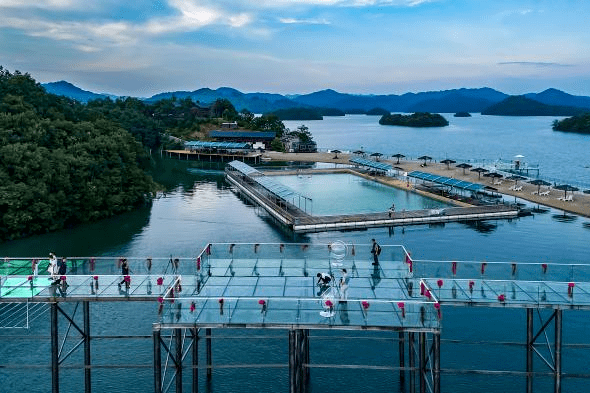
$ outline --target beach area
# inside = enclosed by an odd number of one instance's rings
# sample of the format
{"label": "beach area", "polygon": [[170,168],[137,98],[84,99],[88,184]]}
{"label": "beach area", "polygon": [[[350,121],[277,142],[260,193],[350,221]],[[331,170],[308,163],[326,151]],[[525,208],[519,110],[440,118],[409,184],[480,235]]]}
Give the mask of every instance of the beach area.
{"label": "beach area", "polygon": [[[511,189],[516,182],[502,179],[501,184],[495,184],[493,179],[481,176],[474,172],[457,168],[453,165],[448,166],[444,164],[435,162],[427,162],[424,167],[424,161],[408,160],[401,159],[398,164],[397,159],[390,159],[381,157],[379,161],[402,169],[406,172],[419,171],[481,184],[493,187],[501,194],[513,196],[541,205],[586,217],[590,217],[590,195],[580,192],[574,192],[572,201],[564,201],[557,198],[564,197],[564,191],[543,186],[540,188],[541,192],[549,190],[549,194],[540,196],[535,193],[540,187],[533,185],[524,180],[518,181],[518,187],[523,186],[519,192]],[[326,152],[308,153],[285,153],[268,151],[262,156],[273,161],[317,162],[350,165],[349,159],[353,157],[353,154],[337,153],[337,159],[335,154]],[[405,187],[405,182],[399,179],[379,177],[379,181],[398,187]],[[573,194],[568,191],[568,195]]]}

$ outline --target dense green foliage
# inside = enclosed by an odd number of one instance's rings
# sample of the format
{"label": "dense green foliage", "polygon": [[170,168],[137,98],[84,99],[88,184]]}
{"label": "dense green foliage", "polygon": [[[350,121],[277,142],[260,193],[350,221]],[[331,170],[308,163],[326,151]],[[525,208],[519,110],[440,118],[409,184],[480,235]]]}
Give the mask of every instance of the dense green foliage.
{"label": "dense green foliage", "polygon": [[454,117],[471,117],[471,114],[468,112],[458,112],[454,114]]}
{"label": "dense green foliage", "polygon": [[526,96],[510,96],[504,100],[487,108],[481,112],[484,115],[518,116],[573,116],[587,111],[587,109],[563,106],[557,106],[544,104],[525,97]]}
{"label": "dense green foliage", "polygon": [[270,113],[276,116],[281,120],[323,120],[323,116],[318,109],[306,108],[298,107],[300,108],[293,108],[278,110]]}
{"label": "dense green foliage", "polygon": [[387,109],[380,108],[376,107],[378,108],[373,108],[367,111],[366,114],[367,115],[379,115],[381,116],[390,114],[390,111],[386,110]]}
{"label": "dense green foliage", "polygon": [[0,240],[15,238],[62,228],[70,225],[110,216],[133,208],[148,201],[155,188],[153,181],[145,172],[150,162],[143,148],[128,132],[96,111],[69,99],[49,94],[28,75],[17,72],[12,74],[0,67]]}
{"label": "dense green foliage", "polygon": [[587,112],[579,115],[560,120],[561,121],[555,120],[552,126],[553,130],[560,131],[565,131],[581,133],[590,133],[590,113]]}
{"label": "dense green foliage", "polygon": [[426,112],[417,112],[410,115],[392,114],[382,116],[378,123],[382,125],[393,125],[413,127],[440,127],[449,125],[448,121],[444,117],[439,114],[433,114]]}

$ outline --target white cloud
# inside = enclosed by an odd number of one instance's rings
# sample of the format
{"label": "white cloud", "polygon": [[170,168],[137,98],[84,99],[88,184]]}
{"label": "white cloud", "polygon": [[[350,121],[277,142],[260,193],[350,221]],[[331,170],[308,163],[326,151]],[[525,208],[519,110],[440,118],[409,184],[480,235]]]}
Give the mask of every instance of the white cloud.
{"label": "white cloud", "polygon": [[77,1],[75,0],[0,0],[0,8],[54,8],[63,9],[72,7]]}
{"label": "white cloud", "polygon": [[307,19],[287,18],[280,18],[279,21],[284,24],[296,24],[325,25],[329,25],[330,23],[328,20],[324,19]]}

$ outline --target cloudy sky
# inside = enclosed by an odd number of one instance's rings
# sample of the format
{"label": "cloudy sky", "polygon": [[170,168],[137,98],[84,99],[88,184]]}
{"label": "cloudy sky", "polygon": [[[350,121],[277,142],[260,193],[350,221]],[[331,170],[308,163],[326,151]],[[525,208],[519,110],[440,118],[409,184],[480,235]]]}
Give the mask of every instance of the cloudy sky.
{"label": "cloudy sky", "polygon": [[0,0],[0,64],[12,71],[28,72],[39,81],[46,82],[65,79],[87,90],[124,95],[149,96],[158,92],[227,86],[246,92],[258,91],[285,94],[306,93],[327,88],[350,93],[398,94],[428,90],[487,86],[512,94],[541,91],[552,86],[577,95],[590,95],[590,0],[229,0]]}

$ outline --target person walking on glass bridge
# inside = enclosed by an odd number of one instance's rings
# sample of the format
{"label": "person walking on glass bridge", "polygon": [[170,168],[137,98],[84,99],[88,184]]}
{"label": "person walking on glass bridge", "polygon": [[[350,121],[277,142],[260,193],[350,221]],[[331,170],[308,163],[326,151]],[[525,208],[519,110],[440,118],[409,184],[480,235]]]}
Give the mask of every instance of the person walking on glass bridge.
{"label": "person walking on glass bridge", "polygon": [[381,248],[374,238],[373,237],[372,242],[371,254],[373,254],[373,261],[372,265],[378,265],[379,263],[379,256],[381,252]]}

